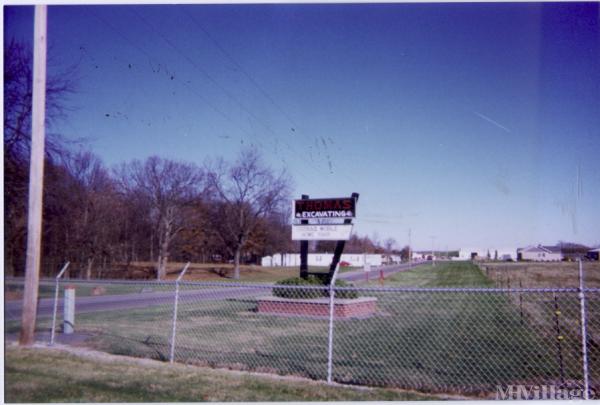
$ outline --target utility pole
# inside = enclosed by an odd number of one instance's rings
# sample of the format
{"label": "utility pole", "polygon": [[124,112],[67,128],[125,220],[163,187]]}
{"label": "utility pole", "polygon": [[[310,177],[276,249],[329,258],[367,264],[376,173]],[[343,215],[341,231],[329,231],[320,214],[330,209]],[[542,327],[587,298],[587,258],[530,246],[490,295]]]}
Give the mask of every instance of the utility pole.
{"label": "utility pole", "polygon": [[435,263],[434,248],[434,244],[435,236],[430,236],[430,237],[432,240],[432,248],[431,252],[432,262],[432,267],[435,267]]}
{"label": "utility pole", "polygon": [[411,249],[412,251],[411,244],[411,228],[409,228],[408,233],[408,254],[409,268],[413,267],[412,266],[412,254]]}
{"label": "utility pole", "polygon": [[47,5],[35,5],[34,28],[33,88],[32,101],[32,130],[29,187],[26,267],[21,333],[19,341],[20,345],[31,345],[34,341],[34,332],[36,319],[40,263],[41,258],[42,210],[44,160],[45,119],[46,73],[47,31]]}

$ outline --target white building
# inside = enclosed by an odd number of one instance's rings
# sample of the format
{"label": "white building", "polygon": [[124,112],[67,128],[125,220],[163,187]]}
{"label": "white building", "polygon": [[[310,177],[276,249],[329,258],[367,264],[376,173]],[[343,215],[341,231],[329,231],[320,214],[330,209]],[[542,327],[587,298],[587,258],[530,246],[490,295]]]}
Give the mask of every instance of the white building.
{"label": "white building", "polygon": [[560,247],[552,246],[545,246],[539,245],[537,246],[529,246],[525,248],[518,249],[518,260],[531,261],[561,261],[563,258],[562,252],[560,251]]}
{"label": "white building", "polygon": [[512,248],[502,247],[498,248],[494,247],[484,248],[478,248],[473,247],[469,248],[461,248],[459,251],[459,255],[458,260],[471,260],[475,259],[484,260],[492,260],[507,261],[511,260],[516,261],[517,259],[517,248]]}
{"label": "white building", "polygon": [[411,259],[414,260],[426,260],[431,257],[432,253],[431,251],[411,251]]}
{"label": "white building", "polygon": [[[261,266],[277,267],[281,266],[286,267],[300,266],[300,254],[288,253],[282,254],[278,253],[271,256],[266,256],[261,259]],[[347,262],[351,266],[361,267],[369,263],[372,266],[381,266],[383,262],[383,255],[379,254],[355,254],[349,253],[341,255],[340,262]],[[329,266],[331,263],[334,255],[330,253],[308,253],[308,266]]]}

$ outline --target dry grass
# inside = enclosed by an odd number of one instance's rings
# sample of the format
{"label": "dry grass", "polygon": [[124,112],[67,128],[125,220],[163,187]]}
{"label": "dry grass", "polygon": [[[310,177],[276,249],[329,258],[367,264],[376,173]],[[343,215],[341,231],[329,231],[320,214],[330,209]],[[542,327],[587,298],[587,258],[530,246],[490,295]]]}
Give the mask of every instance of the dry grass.
{"label": "dry grass", "polygon": [[[572,262],[558,262],[546,263],[524,262],[518,262],[516,263],[483,263],[479,265],[488,278],[494,282],[498,287],[525,288],[548,288],[552,287],[571,288],[579,288],[578,263]],[[585,278],[584,277],[586,287],[591,288],[600,288],[600,262],[583,262]]]}
{"label": "dry grass", "polygon": [[[249,282],[272,282],[299,275],[299,271],[298,267],[267,267],[252,265],[240,265],[240,279],[234,281]],[[191,263],[184,277],[184,280],[193,281],[227,281],[232,280],[234,265],[226,263]],[[176,279],[186,263],[172,262],[167,265],[167,280],[172,280]],[[130,264],[133,267],[146,268],[154,266],[154,263],[148,262],[134,262]]]}

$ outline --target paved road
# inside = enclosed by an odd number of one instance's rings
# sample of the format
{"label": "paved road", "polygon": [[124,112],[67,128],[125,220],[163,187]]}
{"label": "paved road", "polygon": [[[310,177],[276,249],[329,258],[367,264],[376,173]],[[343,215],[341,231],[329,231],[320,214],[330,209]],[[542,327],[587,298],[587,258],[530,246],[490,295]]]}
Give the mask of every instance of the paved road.
{"label": "paved road", "polygon": [[[162,305],[169,306],[167,310],[171,310],[174,301],[173,290],[164,292],[144,292],[129,294],[82,297],[76,298],[76,313],[143,308],[150,306]],[[212,300],[238,298],[260,295],[268,295],[272,292],[270,287],[222,287],[218,286],[200,288],[191,290],[189,286],[179,292],[179,303],[184,306],[186,302],[205,300]],[[371,279],[377,279],[381,268],[385,276],[407,270],[416,265],[400,264],[401,265],[386,266],[373,268],[370,275]],[[5,320],[13,320],[20,319],[21,315],[22,301],[5,301]],[[39,299],[38,308],[38,316],[51,316],[53,312],[54,299],[50,298]],[[354,271],[342,273],[337,277],[349,281],[361,281],[366,278],[363,269]],[[62,296],[58,303],[58,314],[62,313]]]}
{"label": "paved road", "polygon": [[[93,312],[98,311],[143,308],[158,305],[169,305],[171,311],[174,300],[174,291],[154,292],[88,297],[76,297],[76,313]],[[215,287],[192,290],[179,291],[179,305],[183,305],[187,302],[202,300],[212,300],[232,298],[241,298],[251,295],[256,295],[263,291],[267,296],[270,292],[270,288],[236,287],[228,287],[222,288]],[[5,320],[11,320],[19,319],[21,315],[22,301],[5,302]],[[39,299],[38,308],[38,316],[51,316],[53,312],[54,299]],[[61,298],[58,302],[58,314],[62,313],[63,307]]]}

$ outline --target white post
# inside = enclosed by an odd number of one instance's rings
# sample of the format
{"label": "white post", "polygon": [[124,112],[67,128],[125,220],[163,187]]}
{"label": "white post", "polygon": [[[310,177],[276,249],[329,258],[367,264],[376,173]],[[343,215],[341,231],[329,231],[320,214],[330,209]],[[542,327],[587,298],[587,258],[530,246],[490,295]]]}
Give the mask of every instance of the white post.
{"label": "white post", "polygon": [[177,321],[178,305],[179,287],[179,283],[183,276],[187,270],[191,262],[188,262],[185,266],[180,274],[176,280],[175,294],[174,303],[173,317],[170,350],[170,363],[174,363],[175,345],[176,331]]}
{"label": "white post", "polygon": [[579,294],[581,313],[581,320],[582,352],[583,365],[584,387],[584,399],[587,400],[589,399],[589,373],[588,366],[587,349],[586,312],[585,303],[584,280],[583,268],[582,263],[580,258],[579,261]]}
{"label": "white post", "polygon": [[333,383],[332,382],[333,341],[334,315],[334,298],[335,292],[334,288],[338,270],[339,270],[339,263],[335,270],[330,283],[329,288],[329,296],[330,300],[329,305],[329,318],[328,341],[328,359],[327,382],[329,384]]}
{"label": "white post", "polygon": [[59,281],[63,274],[69,266],[70,262],[66,262],[66,263],[56,277],[55,295],[53,312],[53,316],[51,334],[50,345],[54,344],[56,324],[57,310],[59,290]]}
{"label": "white post", "polygon": [[408,256],[409,268],[413,267],[412,266],[412,261],[411,236],[411,228],[409,228],[408,235],[408,241],[409,239],[408,248]]}
{"label": "white post", "polygon": [[20,345],[31,345],[34,340],[35,323],[37,314],[37,306],[41,252],[43,182],[44,160],[45,114],[46,69],[47,15],[47,5],[36,5],[34,20],[34,38],[32,107],[31,128],[32,126],[28,208],[27,243],[25,282],[22,315],[22,322],[19,341]]}
{"label": "white post", "polygon": [[435,236],[431,236],[432,242],[432,249],[431,253],[432,259],[432,267],[435,267],[435,263],[434,248],[434,244]]}
{"label": "white post", "polygon": [[66,286],[64,293],[64,304],[63,327],[63,334],[72,334],[74,330],[75,320],[75,286]]}

